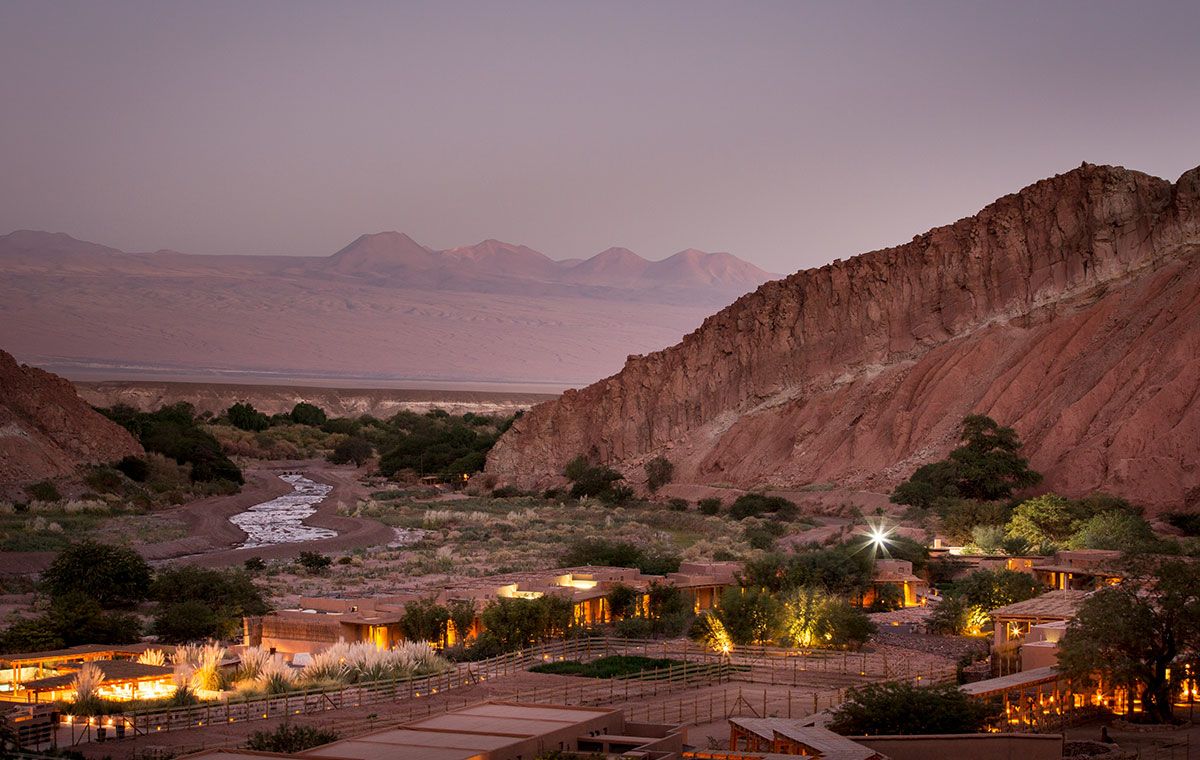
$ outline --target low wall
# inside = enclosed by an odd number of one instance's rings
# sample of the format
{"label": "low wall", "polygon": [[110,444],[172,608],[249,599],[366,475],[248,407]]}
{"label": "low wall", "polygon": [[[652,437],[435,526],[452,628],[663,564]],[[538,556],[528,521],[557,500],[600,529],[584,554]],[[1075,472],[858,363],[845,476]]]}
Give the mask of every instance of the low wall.
{"label": "low wall", "polygon": [[932,758],[969,758],[973,760],[1061,760],[1063,748],[1063,736],[1056,734],[1023,734],[1001,733],[997,734],[972,734],[848,737],[853,741],[868,747],[895,760],[928,760]]}

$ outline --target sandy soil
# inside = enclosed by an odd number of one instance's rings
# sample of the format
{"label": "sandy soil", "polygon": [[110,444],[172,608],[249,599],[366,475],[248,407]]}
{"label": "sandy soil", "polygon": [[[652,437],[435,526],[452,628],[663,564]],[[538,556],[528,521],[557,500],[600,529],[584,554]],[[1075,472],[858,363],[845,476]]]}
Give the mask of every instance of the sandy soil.
{"label": "sandy soil", "polygon": [[[338,515],[338,504],[352,504],[368,492],[357,480],[357,471],[349,467],[332,465],[319,459],[290,462],[266,462],[253,464],[245,470],[246,484],[238,494],[208,498],[156,513],[164,517],[180,519],[187,524],[189,537],[163,543],[136,547],[150,561],[175,561],[211,567],[239,565],[248,558],[287,559],[297,556],[301,551],[335,552],[390,543],[395,537],[394,529],[372,519]],[[322,540],[244,549],[235,548],[246,540],[246,533],[229,521],[229,517],[254,505],[290,492],[292,487],[277,476],[288,471],[298,471],[313,480],[332,485],[334,490],[317,506],[317,512],[304,520],[305,524],[337,531],[337,537]],[[54,558],[55,552],[10,552],[0,554],[0,574],[25,574],[42,572]]]}

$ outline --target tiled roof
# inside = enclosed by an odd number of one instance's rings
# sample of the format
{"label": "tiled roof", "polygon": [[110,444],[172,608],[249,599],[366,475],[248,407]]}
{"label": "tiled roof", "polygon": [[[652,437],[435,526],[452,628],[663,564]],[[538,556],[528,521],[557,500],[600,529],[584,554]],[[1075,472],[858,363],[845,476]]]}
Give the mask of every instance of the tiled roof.
{"label": "tiled roof", "polygon": [[992,618],[1031,617],[1067,619],[1073,618],[1083,600],[1091,592],[1079,590],[1062,589],[1051,591],[1034,598],[1001,607],[991,611]]}

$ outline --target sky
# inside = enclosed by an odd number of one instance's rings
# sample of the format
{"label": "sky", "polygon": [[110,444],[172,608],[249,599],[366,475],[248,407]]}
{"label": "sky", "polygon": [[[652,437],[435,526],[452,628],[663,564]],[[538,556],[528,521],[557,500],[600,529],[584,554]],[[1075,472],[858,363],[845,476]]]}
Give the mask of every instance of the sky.
{"label": "sky", "polygon": [[168,248],[194,253],[331,254],[362,233],[396,229],[438,249],[495,238],[531,246],[555,258],[581,257],[622,245],[654,260],[688,247],[729,252],[783,274],[907,240],[929,228],[969,215],[1000,196],[1086,161],[1122,165],[1172,179],[1200,162],[1200,3],[1106,2],[657,2],[268,2],[264,1],[74,2],[4,0],[0,5],[0,234],[20,227],[56,231],[135,252]]}

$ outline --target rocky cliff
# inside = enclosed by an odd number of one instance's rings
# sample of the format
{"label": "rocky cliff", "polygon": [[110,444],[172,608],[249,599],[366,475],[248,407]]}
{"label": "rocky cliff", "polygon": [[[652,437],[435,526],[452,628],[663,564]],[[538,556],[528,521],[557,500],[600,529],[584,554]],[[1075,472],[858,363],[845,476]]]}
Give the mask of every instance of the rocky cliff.
{"label": "rocky cliff", "polygon": [[616,466],[636,482],[645,459],[662,453],[675,462],[678,481],[746,487],[796,487],[818,483],[884,490],[950,449],[964,414],[982,412],[1018,429],[1047,487],[1071,495],[1102,489],[1158,509],[1200,506],[1200,168],[1172,183],[1123,168],[1086,165],[1001,198],[974,216],[918,236],[910,243],[810,270],[764,285],[706,321],[679,344],[648,356],[631,356],[621,373],[532,409],[497,443],[487,468],[502,480],[527,485],[553,480],[567,460],[581,451]]}
{"label": "rocky cliff", "polygon": [[96,412],[77,396],[73,386],[65,379],[38,369],[18,364],[11,355],[0,350],[0,491],[13,494],[24,484],[71,474],[79,464],[112,462],[130,454],[142,454],[142,448],[127,431]]}

